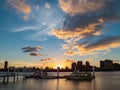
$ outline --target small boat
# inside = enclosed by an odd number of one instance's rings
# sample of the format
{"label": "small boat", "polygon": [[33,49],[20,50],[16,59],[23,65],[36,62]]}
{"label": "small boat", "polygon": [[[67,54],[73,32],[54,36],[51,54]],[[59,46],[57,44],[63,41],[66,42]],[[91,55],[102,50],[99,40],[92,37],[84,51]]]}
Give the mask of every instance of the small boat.
{"label": "small boat", "polygon": [[49,74],[49,76],[47,72],[36,72],[30,77],[34,78],[47,79],[54,79],[54,76]]}
{"label": "small boat", "polygon": [[47,79],[56,79],[65,78],[67,76],[59,76],[59,68],[57,68],[57,76],[52,75],[54,74],[49,74],[46,72],[41,71],[43,70],[35,72],[31,77],[32,78]]}
{"label": "small boat", "polygon": [[36,72],[31,76],[34,78],[41,78],[43,76],[47,76],[47,73],[45,72]]}
{"label": "small boat", "polygon": [[68,80],[91,80],[95,78],[94,68],[93,70],[93,74],[90,72],[80,72],[75,70],[75,71],[70,74],[70,75],[65,78]]}
{"label": "small boat", "polygon": [[68,76],[65,78],[68,80],[91,80],[95,78],[96,77],[89,72],[83,72],[75,71],[73,72]]}

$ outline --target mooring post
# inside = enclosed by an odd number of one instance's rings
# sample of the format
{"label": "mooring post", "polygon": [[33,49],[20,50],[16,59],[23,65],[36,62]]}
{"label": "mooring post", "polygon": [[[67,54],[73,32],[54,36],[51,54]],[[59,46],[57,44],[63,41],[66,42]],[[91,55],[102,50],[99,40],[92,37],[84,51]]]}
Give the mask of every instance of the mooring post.
{"label": "mooring post", "polygon": [[95,69],[93,65],[93,76],[95,79]]}
{"label": "mooring post", "polygon": [[29,76],[29,67],[27,70],[28,78]]}
{"label": "mooring post", "polygon": [[7,82],[9,82],[9,69],[8,67],[7,76]]}
{"label": "mooring post", "polygon": [[15,74],[13,77],[13,82],[15,82]]}
{"label": "mooring post", "polygon": [[15,73],[15,68],[14,66],[13,78],[13,82],[15,82],[16,72]]}
{"label": "mooring post", "polygon": [[31,79],[31,67],[29,73],[30,71],[30,75],[29,75]]}
{"label": "mooring post", "polygon": [[57,76],[59,79],[59,73],[60,67],[57,67]]}
{"label": "mooring post", "polygon": [[6,79],[4,75],[3,77],[3,83],[5,83],[5,79]]}
{"label": "mooring post", "polygon": [[23,69],[23,78],[25,78],[25,66]]}
{"label": "mooring post", "polygon": [[7,74],[7,82],[9,82],[9,76]]}
{"label": "mooring post", "polygon": [[18,80],[18,75],[19,69],[17,69],[17,82]]}

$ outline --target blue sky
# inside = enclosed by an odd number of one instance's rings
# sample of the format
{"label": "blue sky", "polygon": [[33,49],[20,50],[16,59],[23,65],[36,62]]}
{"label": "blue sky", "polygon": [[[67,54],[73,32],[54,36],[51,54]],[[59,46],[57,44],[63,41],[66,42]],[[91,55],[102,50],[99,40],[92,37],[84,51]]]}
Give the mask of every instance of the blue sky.
{"label": "blue sky", "polygon": [[[88,60],[94,65],[98,66],[99,60],[103,60],[107,58],[115,60],[120,60],[120,55],[119,57],[120,49],[120,12],[119,10],[120,2],[116,0],[110,0],[112,1],[104,0],[96,2],[98,0],[93,0],[90,2],[89,0],[75,0],[77,1],[71,0],[72,1],[66,0],[0,0],[0,42],[0,67],[2,67],[5,60],[8,60],[11,66],[40,66],[38,67],[49,65],[52,67],[56,67],[56,65],[60,64],[64,66],[70,66],[70,63],[78,60],[82,60],[84,62]],[[24,52],[22,51],[26,50],[32,50],[34,51]],[[96,4],[100,7],[94,8]],[[92,2],[93,6],[89,6]],[[28,48],[23,50],[22,48]],[[111,5],[110,9],[108,7]]]}

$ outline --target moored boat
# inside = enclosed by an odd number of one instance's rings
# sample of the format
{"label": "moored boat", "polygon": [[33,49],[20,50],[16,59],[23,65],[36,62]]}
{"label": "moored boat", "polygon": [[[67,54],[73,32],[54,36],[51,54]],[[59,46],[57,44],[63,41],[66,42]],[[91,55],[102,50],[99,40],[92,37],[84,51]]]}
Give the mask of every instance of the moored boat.
{"label": "moored boat", "polygon": [[75,71],[70,74],[70,75],[65,78],[68,80],[91,80],[95,78],[94,66],[93,68],[93,74],[90,72],[80,72],[75,70]]}
{"label": "moored boat", "polygon": [[54,78],[53,75],[48,75],[48,73],[46,72],[35,72],[32,76],[32,78],[37,78],[46,79],[50,79]]}
{"label": "moored boat", "polygon": [[74,71],[74,72],[65,78],[68,80],[91,80],[95,78],[96,77],[89,72],[82,72]]}

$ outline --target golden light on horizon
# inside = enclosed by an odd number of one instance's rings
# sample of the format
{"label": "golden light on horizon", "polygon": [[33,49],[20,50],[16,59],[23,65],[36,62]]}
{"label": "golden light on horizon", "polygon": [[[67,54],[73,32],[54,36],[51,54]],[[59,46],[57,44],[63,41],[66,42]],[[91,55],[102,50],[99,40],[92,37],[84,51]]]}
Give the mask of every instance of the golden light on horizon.
{"label": "golden light on horizon", "polygon": [[64,66],[59,64],[55,66],[55,68],[56,70],[58,66],[60,69],[63,68],[63,67]]}

